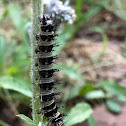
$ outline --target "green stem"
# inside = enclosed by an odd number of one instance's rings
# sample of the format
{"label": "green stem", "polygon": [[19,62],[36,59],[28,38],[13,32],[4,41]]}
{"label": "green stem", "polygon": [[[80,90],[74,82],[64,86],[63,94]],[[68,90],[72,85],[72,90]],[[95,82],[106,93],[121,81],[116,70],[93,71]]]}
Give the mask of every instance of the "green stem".
{"label": "green stem", "polygon": [[35,65],[35,61],[34,57],[35,53],[36,37],[36,33],[39,33],[39,28],[38,24],[39,24],[38,16],[40,16],[40,12],[42,16],[41,9],[42,11],[41,7],[42,8],[41,4],[42,0],[32,0],[32,26],[31,41],[31,73],[32,89],[32,94],[33,92],[32,99],[32,112],[33,122],[38,125],[38,124],[41,120],[41,117],[38,113],[37,115],[37,110],[38,110],[40,106],[40,102],[39,98],[37,98],[38,93],[39,95],[39,90],[37,85],[36,85],[34,81],[35,81],[35,74],[34,69]]}

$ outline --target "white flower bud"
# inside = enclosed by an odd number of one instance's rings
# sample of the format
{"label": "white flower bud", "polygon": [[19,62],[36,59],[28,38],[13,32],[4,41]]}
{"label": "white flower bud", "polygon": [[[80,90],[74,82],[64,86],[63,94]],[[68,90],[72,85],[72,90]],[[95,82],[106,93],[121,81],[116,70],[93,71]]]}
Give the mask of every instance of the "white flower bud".
{"label": "white flower bud", "polygon": [[47,11],[50,15],[51,13],[53,18],[54,16],[54,18],[59,20],[63,22],[64,21],[65,21],[70,24],[74,23],[73,22],[76,18],[75,10],[73,9],[69,6],[68,7],[69,1],[70,0],[67,0],[63,5],[63,2],[59,0],[42,0],[44,1],[44,5],[45,3],[47,7]]}

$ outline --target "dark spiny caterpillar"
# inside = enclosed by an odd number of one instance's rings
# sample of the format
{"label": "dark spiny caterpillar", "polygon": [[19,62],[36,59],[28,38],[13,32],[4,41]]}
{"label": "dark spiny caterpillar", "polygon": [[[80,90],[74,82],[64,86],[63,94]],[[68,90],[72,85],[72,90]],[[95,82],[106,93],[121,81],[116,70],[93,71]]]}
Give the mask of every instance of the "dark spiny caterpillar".
{"label": "dark spiny caterpillar", "polygon": [[54,97],[57,95],[59,95],[59,93],[55,93],[54,91],[54,87],[55,83],[53,77],[54,72],[55,72],[59,71],[57,69],[53,69],[53,65],[54,61],[57,57],[52,55],[53,49],[53,47],[58,46],[53,41],[57,34],[55,34],[57,27],[56,23],[53,21],[52,21],[50,17],[46,15],[43,15],[43,18],[39,17],[40,25],[40,34],[36,35],[37,45],[37,47],[35,51],[37,59],[36,61],[37,61],[35,65],[36,67],[36,72],[38,77],[36,81],[39,86],[40,92],[41,108],[40,113],[41,113],[45,116],[49,123],[49,126],[64,126],[63,118],[65,115],[66,114],[61,114],[58,110],[59,107],[56,105],[57,101],[58,100]]}

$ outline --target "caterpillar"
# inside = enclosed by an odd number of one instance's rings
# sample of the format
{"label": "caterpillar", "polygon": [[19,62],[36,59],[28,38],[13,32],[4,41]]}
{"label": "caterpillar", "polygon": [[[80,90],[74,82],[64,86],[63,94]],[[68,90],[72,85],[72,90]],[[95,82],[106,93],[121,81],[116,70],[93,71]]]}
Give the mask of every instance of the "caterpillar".
{"label": "caterpillar", "polygon": [[40,93],[40,98],[41,106],[40,113],[41,113],[45,116],[49,123],[48,126],[64,126],[63,117],[66,116],[64,113],[61,113],[57,110],[61,107],[59,107],[55,104],[59,101],[55,98],[55,96],[61,94],[58,92],[54,92],[54,88],[55,84],[53,76],[54,73],[58,71],[58,70],[53,68],[53,65],[56,58],[57,60],[57,56],[53,56],[52,54],[53,50],[54,47],[59,45],[54,43],[55,37],[58,36],[55,32],[56,32],[57,26],[54,20],[52,20],[50,16],[46,15],[43,15],[43,17],[39,17],[40,25],[40,34],[36,34],[37,47],[35,50],[36,58],[36,62],[35,64],[37,76],[36,80],[39,87]]}

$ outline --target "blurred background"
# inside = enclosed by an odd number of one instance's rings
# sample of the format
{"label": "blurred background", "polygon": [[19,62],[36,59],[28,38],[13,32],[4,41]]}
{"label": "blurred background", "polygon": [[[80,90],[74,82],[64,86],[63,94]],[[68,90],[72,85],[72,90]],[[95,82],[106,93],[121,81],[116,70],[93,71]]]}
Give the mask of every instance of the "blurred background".
{"label": "blurred background", "polygon": [[[73,24],[62,23],[58,31],[61,35],[56,40],[62,44],[56,48],[56,53],[60,53],[61,57],[55,66],[57,68],[61,69],[61,71],[55,75],[56,80],[59,80],[62,84],[58,86],[58,90],[60,89],[62,93],[60,97],[63,101],[62,104],[66,107],[62,110],[69,115],[65,118],[66,126],[122,126],[126,125],[126,120],[123,119],[126,115],[126,44],[126,0],[70,0],[70,6],[75,9],[76,15],[76,19]],[[29,34],[31,15],[31,0],[1,0],[0,3],[0,126],[27,126],[24,122],[15,115],[19,114],[23,114],[31,118],[31,108],[30,108],[32,92],[30,78],[30,43]]]}

